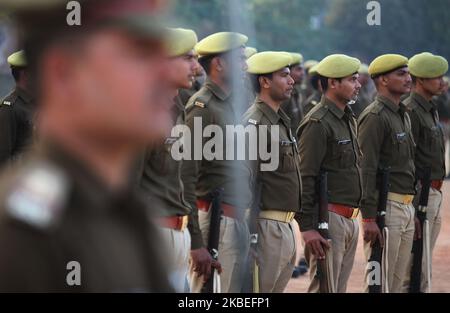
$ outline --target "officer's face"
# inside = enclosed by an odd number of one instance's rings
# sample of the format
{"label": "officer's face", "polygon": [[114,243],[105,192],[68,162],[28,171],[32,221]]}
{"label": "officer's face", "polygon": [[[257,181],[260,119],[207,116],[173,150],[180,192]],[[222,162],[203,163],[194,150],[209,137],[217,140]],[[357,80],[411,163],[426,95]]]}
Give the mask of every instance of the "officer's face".
{"label": "officer's face", "polygon": [[271,98],[276,101],[283,101],[289,99],[291,95],[293,89],[294,81],[290,75],[290,71],[287,67],[283,69],[273,73],[272,75],[272,79],[268,79],[267,83],[270,93]]}
{"label": "officer's face", "polygon": [[158,40],[150,40],[132,36],[119,30],[103,30],[92,34],[83,45],[80,55],[74,57],[64,86],[67,92],[67,101],[71,101],[70,110],[73,117],[76,121],[78,127],[94,138],[97,136],[103,139],[109,138],[118,141],[126,141],[129,145],[147,143],[151,140],[156,140],[166,135],[171,125],[170,110],[171,102],[167,92],[167,80],[163,71],[166,66],[167,59]]}
{"label": "officer's face", "polygon": [[422,84],[424,90],[430,94],[431,95],[438,95],[442,93],[443,92],[445,83],[443,79],[443,76],[440,77],[427,79],[420,79],[419,84]]}
{"label": "officer's face", "polygon": [[196,76],[197,71],[200,66],[195,55],[193,51],[186,53],[185,55],[169,59],[168,72],[170,83],[173,87],[177,89],[182,88],[187,89],[191,88]]}
{"label": "officer's face", "polygon": [[299,64],[296,65],[291,67],[290,70],[290,74],[296,84],[301,84],[303,80],[304,76],[304,71],[303,67]]}
{"label": "officer's face", "polygon": [[356,101],[361,87],[361,85],[358,79],[359,78],[359,74],[354,74],[354,75],[343,78],[338,82],[331,85],[335,87],[335,90],[336,96],[342,100],[342,102],[346,103],[350,101]]}
{"label": "officer's face", "polygon": [[390,93],[395,94],[401,95],[410,92],[412,80],[408,68],[404,67],[385,75],[381,77],[383,83],[389,91]]}
{"label": "officer's face", "polygon": [[222,70],[221,72],[224,80],[230,82],[233,80],[231,79],[245,80],[246,76],[246,72],[248,68],[245,54],[245,50],[242,46],[241,48],[235,49],[227,53],[221,58]]}

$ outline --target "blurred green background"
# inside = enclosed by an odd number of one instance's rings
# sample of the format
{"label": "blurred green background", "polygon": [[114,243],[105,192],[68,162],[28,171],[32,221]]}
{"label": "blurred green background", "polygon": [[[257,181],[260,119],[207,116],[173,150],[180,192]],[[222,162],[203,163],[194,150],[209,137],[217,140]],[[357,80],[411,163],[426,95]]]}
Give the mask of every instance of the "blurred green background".
{"label": "blurred green background", "polygon": [[[375,57],[384,53],[400,53],[409,57],[419,52],[428,51],[450,58],[450,0],[380,0],[381,10],[381,26],[371,26],[367,25],[367,16],[369,12],[366,8],[368,1],[362,0],[243,0],[239,1],[221,0],[174,0],[174,22],[179,26],[190,27],[197,31],[200,38],[217,31],[230,30],[241,31],[250,36],[249,45],[262,50],[284,50],[301,52],[307,59],[320,59],[331,53],[347,53],[369,62]],[[235,23],[230,28],[230,19],[233,17],[241,23]]]}

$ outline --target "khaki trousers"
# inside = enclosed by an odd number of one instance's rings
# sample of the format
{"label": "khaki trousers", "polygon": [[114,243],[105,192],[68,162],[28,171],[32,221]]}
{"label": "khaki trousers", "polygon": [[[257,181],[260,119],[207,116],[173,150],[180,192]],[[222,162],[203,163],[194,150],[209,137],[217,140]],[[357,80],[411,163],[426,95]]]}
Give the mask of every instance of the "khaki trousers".
{"label": "khaki trousers", "polygon": [[[430,188],[428,204],[427,208],[426,206],[427,218],[429,222],[429,227],[431,257],[441,228],[441,218],[440,209],[442,202],[442,194],[440,191],[433,188]],[[411,254],[407,267],[408,271],[405,278],[404,283],[404,287],[403,292],[409,292],[410,274],[412,265],[413,255]],[[426,262],[423,262],[422,265],[421,288],[421,292],[426,292],[428,288],[428,283],[426,275]]]}
{"label": "khaki trousers", "polygon": [[[408,205],[393,201],[387,199],[385,224],[389,231],[388,242],[387,250],[388,254],[387,263],[388,265],[387,274],[389,293],[399,293],[403,291],[404,282],[407,272],[407,265],[410,258],[415,228],[414,223],[415,210],[412,204]],[[365,291],[368,292],[368,280],[371,275],[372,268],[367,266],[365,276]],[[371,250],[370,243],[364,242],[364,250],[367,261],[371,254]]]}
{"label": "khaki trousers", "polygon": [[[357,246],[359,231],[359,225],[356,219],[348,219],[332,212],[329,212],[329,233],[332,243],[333,275],[335,286],[335,290],[339,293],[345,293],[347,288],[347,284],[352,270]],[[310,284],[308,290],[311,293],[316,293],[320,292],[320,286],[319,281],[316,277],[317,265],[317,260],[308,248],[305,248],[305,256],[310,266]]]}
{"label": "khaki trousers", "polygon": [[259,269],[258,273],[259,279],[259,292],[264,293],[282,293],[291,278],[295,264],[296,258],[296,242],[294,230],[294,222],[288,223],[259,218],[258,223],[257,263]]}
{"label": "khaki trousers", "polygon": [[[241,292],[243,285],[247,259],[249,251],[250,241],[250,235],[247,224],[244,220],[238,220],[230,217],[222,216],[220,226],[219,247],[218,251],[219,255],[218,260],[222,266],[222,273],[220,277],[222,293],[237,293]],[[206,248],[208,242],[211,211],[206,212],[198,210],[198,213],[200,229],[202,233],[203,242]],[[199,277],[194,270],[191,262],[189,280],[191,292],[200,292],[203,285],[203,276]]]}
{"label": "khaki trousers", "polygon": [[160,230],[163,238],[166,242],[166,246],[170,257],[170,272],[169,279],[176,292],[184,293],[185,292],[189,292],[189,287],[187,278],[191,245],[191,238],[188,229],[184,229],[183,231],[160,227]]}

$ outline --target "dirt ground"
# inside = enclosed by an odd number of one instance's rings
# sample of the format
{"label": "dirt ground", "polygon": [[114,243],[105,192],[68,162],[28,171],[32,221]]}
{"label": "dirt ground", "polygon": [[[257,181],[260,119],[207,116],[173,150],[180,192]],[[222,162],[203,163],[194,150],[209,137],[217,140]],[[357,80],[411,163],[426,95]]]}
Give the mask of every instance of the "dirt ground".
{"label": "dirt ground", "polygon": [[[443,187],[443,203],[441,208],[442,220],[442,226],[433,255],[433,265],[432,292],[450,292],[450,180],[446,180]],[[348,292],[358,293],[363,291],[364,270],[365,266],[361,233],[359,241],[353,269],[348,285]],[[286,289],[286,292],[291,293],[299,293],[306,292],[309,281],[309,272],[299,278],[291,279]]]}

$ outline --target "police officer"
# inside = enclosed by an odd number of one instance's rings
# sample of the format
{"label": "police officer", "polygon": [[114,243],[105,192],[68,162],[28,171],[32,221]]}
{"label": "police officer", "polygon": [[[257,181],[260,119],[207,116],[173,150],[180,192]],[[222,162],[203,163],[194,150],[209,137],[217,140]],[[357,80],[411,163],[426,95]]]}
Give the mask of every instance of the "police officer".
{"label": "police officer", "polygon": [[[221,292],[240,292],[243,284],[243,279],[246,258],[249,250],[249,230],[244,218],[251,201],[250,178],[248,169],[244,167],[238,161],[202,157],[199,159],[192,156],[191,160],[183,162],[183,182],[185,186],[185,197],[193,209],[190,219],[190,229],[192,240],[192,249],[204,252],[208,241],[210,228],[211,202],[210,195],[219,188],[223,188],[222,207],[223,214],[220,225],[219,256],[219,261],[223,268],[221,279]],[[233,78],[238,79],[243,86],[247,68],[244,47],[248,38],[242,34],[227,32],[219,32],[206,37],[197,44],[196,50],[200,57],[199,61],[207,73],[208,77],[204,85],[189,101],[186,108],[186,124],[191,131],[191,142],[195,144],[193,137],[202,136],[205,128],[211,125],[217,125],[226,135],[225,126],[240,124],[241,111],[245,106],[232,101],[239,95],[232,94]],[[209,258],[193,259],[191,265],[190,280],[191,291],[196,292],[200,291],[203,283],[209,275],[211,262]],[[202,147],[197,147],[201,152],[208,138],[201,137]],[[224,143],[223,156],[227,156],[226,147]],[[227,139],[223,137],[219,138],[225,143]],[[202,133],[196,132],[198,128]]]}
{"label": "police officer", "polygon": [[308,292],[320,292],[320,281],[316,275],[317,269],[317,259],[326,257],[324,249],[329,249],[329,243],[318,233],[319,221],[318,196],[316,186],[321,172],[326,172],[328,177],[328,190],[329,234],[332,244],[331,251],[332,255],[334,290],[338,292],[345,292],[352,268],[357,245],[359,229],[356,219],[359,212],[359,206],[362,195],[362,182],[359,163],[361,154],[357,140],[356,121],[348,102],[356,99],[361,86],[358,80],[359,59],[336,53],[325,58],[317,65],[317,72],[320,77],[320,84],[324,93],[320,103],[314,108],[301,124],[298,130],[299,143],[301,160],[300,167],[303,183],[303,204],[300,213],[300,227],[305,244],[305,255],[310,265],[311,271],[311,281]]}
{"label": "police officer", "polygon": [[353,112],[358,119],[359,116],[366,107],[373,102],[374,87],[372,82],[368,73],[368,64],[361,64],[359,71],[359,79],[361,86],[360,92],[357,99],[355,103],[351,105]]}
{"label": "police officer", "polygon": [[162,101],[164,89],[160,85],[166,58],[162,45],[161,29],[154,16],[158,9],[153,1],[139,0],[114,0],[82,1],[84,17],[82,25],[73,28],[66,23],[66,1],[14,1],[4,0],[0,6],[14,9],[21,25],[32,80],[38,94],[40,144],[23,162],[12,169],[0,181],[0,291],[45,292],[137,292],[141,291],[170,292],[162,246],[155,228],[150,221],[149,210],[135,192],[129,175],[137,153],[148,141],[157,140],[170,129],[170,105]]}
{"label": "police officer", "polygon": [[[359,131],[358,140],[363,154],[362,165],[364,188],[361,210],[363,219],[362,224],[364,232],[364,248],[367,259],[371,254],[371,247],[377,240],[388,243],[384,248],[387,254],[387,268],[383,268],[382,272],[388,274],[386,283],[389,292],[400,292],[407,272],[406,267],[411,251],[415,228],[414,223],[414,209],[412,202],[415,192],[414,141],[411,131],[411,125],[406,106],[400,100],[402,95],[409,92],[411,88],[411,79],[408,68],[408,58],[395,54],[387,54],[377,57],[369,66],[369,73],[373,79],[378,93],[374,102],[365,109],[358,120]],[[379,186],[377,182],[377,174],[379,170],[388,168],[390,172],[389,191],[387,198],[385,222],[388,232],[388,237],[383,239],[380,230],[376,224],[377,210],[379,198]],[[366,271],[366,284],[377,282],[368,281],[369,273],[374,268],[368,267]]]}
{"label": "police officer", "polygon": [[[161,228],[162,233],[172,256],[173,266],[170,278],[177,292],[188,292],[187,276],[191,244],[191,239],[187,227],[188,219],[191,209],[189,205],[185,200],[183,186],[181,179],[181,161],[176,161],[171,154],[172,147],[179,138],[170,136],[165,139],[164,143],[149,147],[146,153],[140,180],[140,189],[148,202],[160,207],[160,211],[157,215],[156,222]],[[197,42],[197,37],[194,31],[186,29],[177,28],[169,29],[168,42],[169,61],[167,67],[169,83],[174,96],[179,88],[191,89],[196,69],[199,65],[193,50]],[[185,108],[178,97],[174,97],[173,118],[173,125],[184,124],[184,112]],[[194,259],[197,253],[193,252]]]}
{"label": "police officer", "polygon": [[32,96],[29,89],[29,84],[26,57],[24,51],[22,50],[11,54],[7,60],[16,84],[14,90],[0,102],[0,164],[2,165],[8,162],[19,158],[26,149],[30,146],[33,135],[33,118],[35,109]]}
{"label": "police officer", "polygon": [[[295,85],[289,69],[293,60],[290,54],[281,52],[262,52],[254,55],[248,61],[248,71],[252,76],[252,80],[258,96],[254,103],[244,115],[243,120],[249,125],[266,125],[269,135],[272,131],[272,127],[276,126],[279,133],[276,144],[279,145],[278,166],[275,170],[263,170],[260,166],[262,162],[259,157],[252,167],[256,184],[260,184],[260,199],[256,199],[260,209],[257,224],[257,268],[259,280],[259,292],[283,292],[291,276],[295,265],[296,255],[296,244],[293,221],[296,213],[301,208],[301,178],[299,168],[299,158],[296,141],[291,132],[290,119],[281,107],[282,102],[289,99]],[[259,143],[261,134],[257,131]],[[272,139],[272,135],[266,137]],[[268,147],[272,144],[267,142]]]}
{"label": "police officer", "polygon": [[[427,53],[423,53],[413,56],[409,61],[409,68],[413,83],[412,93],[404,102],[410,110],[409,114],[411,121],[412,132],[416,144],[416,148],[414,157],[416,169],[416,178],[418,182],[418,191],[423,182],[426,167],[431,169],[431,186],[429,191],[428,203],[425,209],[427,219],[429,223],[429,234],[424,234],[423,230],[419,231],[424,236],[428,235],[430,244],[430,257],[431,255],[441,228],[441,218],[440,209],[442,202],[442,194],[441,190],[445,174],[445,153],[444,136],[443,131],[439,124],[439,119],[436,106],[431,97],[441,94],[443,87],[443,77],[448,70],[448,62],[443,57]],[[420,290],[425,293],[430,282],[428,282],[425,274],[427,270],[425,262],[422,269],[421,287]],[[414,202],[417,211],[420,193],[418,193]],[[406,275],[405,286],[407,292],[409,285],[409,275]]]}
{"label": "police officer", "polygon": [[304,112],[302,104],[304,100],[303,96],[301,93],[301,86],[303,82],[304,77],[303,60],[303,56],[298,53],[290,53],[293,61],[291,62],[293,63],[290,67],[290,75],[294,80],[294,88],[292,91],[290,98],[283,102],[282,107],[283,111],[287,114],[291,121],[291,130],[294,134],[304,115]]}
{"label": "police officer", "polygon": [[320,101],[322,96],[322,89],[319,82],[319,78],[320,78],[317,72],[317,64],[313,66],[308,70],[308,75],[310,83],[313,89],[313,93],[305,100],[303,104],[305,117]]}

